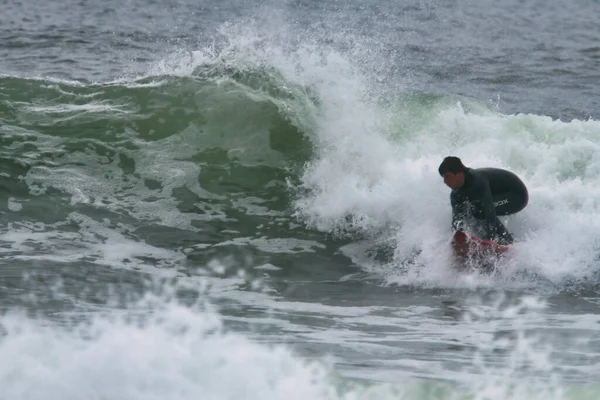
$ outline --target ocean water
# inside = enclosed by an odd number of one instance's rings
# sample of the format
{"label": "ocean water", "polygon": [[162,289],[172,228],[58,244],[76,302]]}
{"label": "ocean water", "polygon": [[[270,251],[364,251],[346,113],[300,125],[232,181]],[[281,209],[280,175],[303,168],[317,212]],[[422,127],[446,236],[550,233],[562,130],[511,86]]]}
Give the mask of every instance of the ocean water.
{"label": "ocean water", "polygon": [[[0,399],[417,399],[421,400],[592,399],[599,398],[600,358],[600,118],[598,1],[500,2],[387,1],[375,2],[211,2],[139,0],[92,2],[27,0],[2,3],[0,32]],[[436,171],[446,155],[459,155],[468,166],[508,168],[518,174],[529,188],[530,202],[525,210],[504,220],[517,241],[509,255],[497,262],[492,273],[457,269],[449,252],[450,222],[449,193]]]}

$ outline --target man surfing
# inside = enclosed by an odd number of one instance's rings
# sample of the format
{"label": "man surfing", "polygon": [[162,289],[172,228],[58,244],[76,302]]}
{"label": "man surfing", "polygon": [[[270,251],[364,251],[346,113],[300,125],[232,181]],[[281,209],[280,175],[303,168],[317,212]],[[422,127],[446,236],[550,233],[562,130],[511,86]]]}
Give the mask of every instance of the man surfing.
{"label": "man surfing", "polygon": [[469,225],[481,239],[489,240],[502,245],[512,244],[514,239],[497,217],[518,213],[526,207],[529,198],[527,189],[522,180],[513,173],[506,170],[494,168],[484,168],[474,169],[465,167],[459,157],[448,156],[441,163],[438,170],[443,179],[445,184],[451,188],[450,202],[452,207],[452,231],[464,230],[465,226]]}

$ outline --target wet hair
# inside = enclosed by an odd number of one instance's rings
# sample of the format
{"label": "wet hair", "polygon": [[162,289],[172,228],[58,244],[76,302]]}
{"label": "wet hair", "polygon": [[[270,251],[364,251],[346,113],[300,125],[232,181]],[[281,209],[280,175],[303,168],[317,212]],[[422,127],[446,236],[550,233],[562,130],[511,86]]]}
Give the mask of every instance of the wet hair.
{"label": "wet hair", "polygon": [[448,156],[443,160],[438,169],[439,174],[442,175],[447,172],[450,172],[454,174],[458,173],[463,172],[467,169],[463,164],[460,158],[453,156]]}

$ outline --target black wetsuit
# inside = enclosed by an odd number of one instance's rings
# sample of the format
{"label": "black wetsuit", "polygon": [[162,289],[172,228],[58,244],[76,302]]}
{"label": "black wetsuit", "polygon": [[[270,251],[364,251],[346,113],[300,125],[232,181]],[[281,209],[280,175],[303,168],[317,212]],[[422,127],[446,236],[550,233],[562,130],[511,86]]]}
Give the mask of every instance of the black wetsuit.
{"label": "black wetsuit", "polygon": [[528,202],[528,191],[523,182],[513,173],[502,169],[490,168],[472,169],[468,168],[465,174],[465,184],[459,189],[453,190],[450,195],[452,210],[452,230],[461,230],[470,216],[477,220],[478,234],[484,239],[493,240],[501,244],[509,244],[513,242],[513,238],[497,217],[516,213],[524,209]]}

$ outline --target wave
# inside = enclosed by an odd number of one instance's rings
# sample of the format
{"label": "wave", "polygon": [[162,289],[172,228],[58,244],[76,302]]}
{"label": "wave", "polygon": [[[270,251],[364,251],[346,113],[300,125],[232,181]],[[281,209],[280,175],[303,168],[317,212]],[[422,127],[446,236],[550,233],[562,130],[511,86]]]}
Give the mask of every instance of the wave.
{"label": "wave", "polygon": [[[0,338],[0,357],[12,361],[0,370],[0,383],[6,396],[12,399],[44,399],[101,398],[109,400],[157,398],[188,399],[200,397],[218,399],[237,397],[252,399],[306,398],[317,399],[451,399],[477,399],[483,397],[491,399],[592,399],[599,390],[596,384],[585,385],[560,381],[556,376],[555,365],[549,355],[553,349],[540,346],[532,335],[526,335],[527,320],[532,318],[531,312],[523,314],[519,311],[536,309],[533,299],[503,311],[501,315],[512,320],[514,336],[475,335],[478,346],[469,366],[460,371],[447,371],[450,377],[440,376],[436,379],[420,379],[412,376],[394,374],[393,384],[366,381],[346,376],[325,355],[308,360],[283,344],[275,346],[257,343],[245,336],[225,329],[221,316],[200,297],[195,304],[186,307],[172,298],[177,293],[169,289],[159,295],[147,293],[142,299],[130,302],[124,310],[107,314],[99,312],[54,317],[61,321],[53,322],[14,311],[0,315],[0,324],[3,334]],[[508,353],[505,360],[497,355],[504,351]],[[483,323],[494,324],[493,319]]]}
{"label": "wave", "polygon": [[[597,192],[599,122],[592,120],[563,122],[543,115],[504,115],[492,104],[455,95],[382,91],[349,54],[307,43],[288,52],[265,40],[250,44],[242,37],[217,54],[210,49],[173,56],[141,78],[91,84],[45,79],[1,78],[6,93],[0,105],[4,145],[2,156],[7,166],[7,185],[25,215],[36,215],[24,199],[42,195],[63,205],[84,205],[133,218],[136,226],[150,221],[195,232],[213,222],[231,221],[226,230],[239,231],[238,220],[253,216],[300,221],[305,227],[325,233],[376,236],[382,232],[395,241],[390,282],[444,282],[448,274],[446,257],[440,252],[449,236],[448,193],[436,173],[440,160],[449,153],[460,156],[469,165],[505,167],[521,176],[530,189],[531,202],[525,211],[507,219],[508,227],[518,239],[518,256],[503,268],[508,277],[523,269],[552,283],[595,280],[599,238]],[[415,248],[421,253],[415,267],[404,262],[415,254]],[[248,226],[266,226],[258,220]],[[53,222],[66,220],[63,214]]]}
{"label": "wave", "polygon": [[6,77],[1,79],[5,91],[0,117],[6,129],[11,126],[35,133],[68,139],[92,139],[111,144],[133,139],[154,142],[190,131],[190,145],[198,146],[200,150],[215,148],[240,154],[239,161],[257,162],[280,159],[305,160],[310,154],[310,148],[304,136],[310,128],[310,114],[300,115],[294,113],[303,107],[310,110],[313,100],[299,91],[293,92],[269,82],[268,75],[222,68],[217,72],[213,69],[200,68],[189,77],[169,76],[148,77],[125,83],[97,84],[84,84],[68,81]]}

